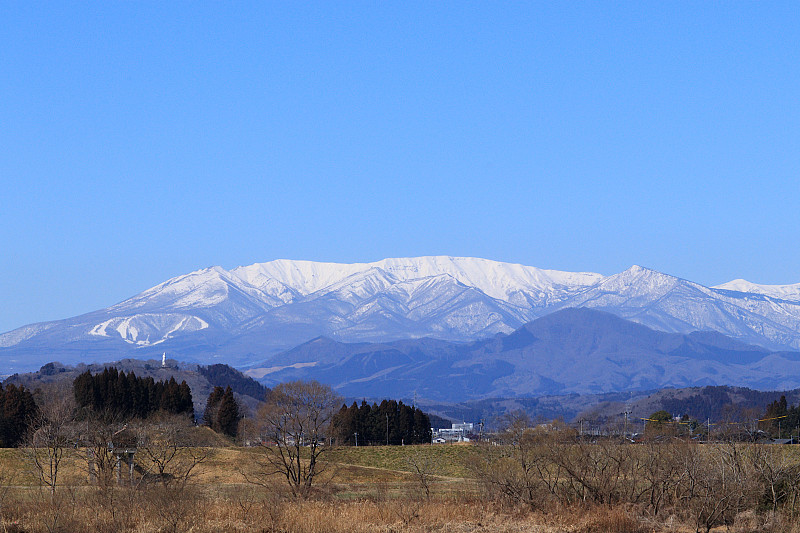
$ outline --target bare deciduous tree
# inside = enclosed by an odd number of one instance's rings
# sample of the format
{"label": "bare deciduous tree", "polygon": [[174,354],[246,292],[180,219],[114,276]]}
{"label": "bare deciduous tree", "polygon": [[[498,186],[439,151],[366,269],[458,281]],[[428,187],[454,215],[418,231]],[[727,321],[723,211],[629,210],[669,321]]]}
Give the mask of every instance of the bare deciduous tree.
{"label": "bare deciduous tree", "polygon": [[434,458],[430,455],[417,448],[405,457],[405,462],[418,483],[420,488],[424,491],[426,499],[430,499],[431,487],[437,471],[437,464]]}
{"label": "bare deciduous tree", "polygon": [[76,437],[74,421],[75,403],[72,395],[63,388],[56,385],[44,389],[40,393],[40,406],[38,412],[30,424],[26,441],[25,454],[40,485],[47,488],[51,494],[55,495],[60,478],[61,468],[65,453],[74,446]]}
{"label": "bare deciduous tree", "polygon": [[105,422],[100,419],[87,419],[82,422],[80,444],[84,447],[86,454],[86,465],[89,482],[94,483],[101,488],[109,487],[115,483],[117,475],[121,477],[121,457],[118,449],[134,448],[136,444],[136,437],[128,428],[128,424],[120,422]]}
{"label": "bare deciduous tree", "polygon": [[565,473],[554,458],[570,448],[563,446],[563,441],[574,442],[575,432],[557,424],[531,428],[529,419],[524,416],[512,418],[502,437],[503,447],[483,445],[470,463],[473,471],[489,493],[496,493],[514,504],[523,504],[532,509],[543,509],[549,500],[566,496]]}
{"label": "bare deciduous tree", "polygon": [[256,477],[243,473],[248,482],[266,486],[270,484],[269,478],[274,475],[283,476],[293,496],[307,496],[315,479],[324,469],[325,464],[319,460],[326,449],[324,443],[335,408],[340,405],[341,399],[330,387],[314,381],[308,382],[295,381],[281,384],[272,389],[258,413],[256,420],[261,433],[260,448],[263,452],[259,463],[260,471]]}
{"label": "bare deciduous tree", "polygon": [[755,476],[764,489],[764,498],[775,513],[783,502],[788,502],[792,513],[796,497],[791,498],[798,474],[796,456],[790,454],[780,446],[768,445],[754,446],[749,447],[748,452],[749,460],[753,467]]}
{"label": "bare deciduous tree", "polygon": [[137,455],[141,457],[140,461],[148,467],[148,472],[153,472],[164,488],[174,486],[179,489],[183,489],[197,471],[197,467],[207,460],[209,453],[209,448],[196,446],[192,436],[193,427],[189,419],[182,415],[164,415],[160,417],[155,417],[137,426],[138,442],[138,450]]}

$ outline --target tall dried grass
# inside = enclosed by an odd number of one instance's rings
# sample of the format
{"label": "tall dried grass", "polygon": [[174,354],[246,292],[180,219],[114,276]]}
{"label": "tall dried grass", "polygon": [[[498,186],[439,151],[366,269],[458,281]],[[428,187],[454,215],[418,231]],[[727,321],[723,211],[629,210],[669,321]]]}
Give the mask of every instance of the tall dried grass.
{"label": "tall dried grass", "polygon": [[[597,501],[588,498],[544,498],[535,507],[526,501],[498,497],[490,491],[480,491],[473,481],[438,474],[429,491],[407,470],[375,466],[381,460],[394,468],[395,455],[368,450],[358,465],[342,465],[306,499],[290,498],[277,477],[273,486],[258,487],[244,483],[232,464],[246,463],[248,450],[214,449],[189,485],[164,485],[144,477],[131,487],[111,485],[104,488],[88,485],[85,472],[79,468],[80,456],[70,457],[64,479],[70,479],[53,494],[33,484],[35,480],[24,472],[0,479],[0,532],[175,533],[179,532],[288,533],[390,532],[407,533],[434,531],[458,533],[500,532],[505,533],[623,533],[668,532],[694,533],[699,526],[693,515],[668,498],[659,513],[653,513],[650,499]],[[767,511],[753,506],[737,514],[729,524],[731,533],[800,533],[800,524],[791,513]],[[24,467],[18,456],[0,451],[0,472]],[[625,447],[624,452],[647,451],[643,448]],[[358,459],[353,449],[338,458],[344,461],[348,454]],[[562,484],[566,477],[556,478]]]}

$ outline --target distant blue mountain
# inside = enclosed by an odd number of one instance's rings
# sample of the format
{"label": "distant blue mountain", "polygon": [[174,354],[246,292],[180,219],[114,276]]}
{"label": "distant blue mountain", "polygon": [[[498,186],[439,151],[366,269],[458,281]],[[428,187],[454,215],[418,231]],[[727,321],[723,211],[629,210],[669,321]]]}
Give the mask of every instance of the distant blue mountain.
{"label": "distant blue mountain", "polygon": [[800,363],[796,352],[775,353],[760,347],[745,344],[714,332],[697,332],[682,334],[660,332],[605,312],[582,308],[571,308],[556,312],[526,324],[510,334],[498,334],[492,338],[466,343],[424,339],[377,343],[343,343],[320,337],[271,358],[245,372],[268,385],[291,379],[316,379],[330,384],[346,396],[425,398],[433,400],[458,402],[472,399],[566,394],[570,393],[593,394],[620,391],[715,385],[745,386],[758,389],[800,388]]}

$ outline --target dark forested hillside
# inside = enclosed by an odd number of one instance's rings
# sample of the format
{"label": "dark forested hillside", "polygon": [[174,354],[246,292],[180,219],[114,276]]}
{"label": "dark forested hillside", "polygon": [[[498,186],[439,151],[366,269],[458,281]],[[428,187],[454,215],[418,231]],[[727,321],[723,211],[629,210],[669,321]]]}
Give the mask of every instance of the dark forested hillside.
{"label": "dark forested hillside", "polygon": [[[71,386],[76,377],[88,371],[94,374],[102,373],[106,367],[116,367],[119,372],[132,373],[141,378],[149,377],[156,381],[169,381],[171,377],[178,383],[185,381],[191,390],[195,412],[198,416],[204,411],[206,399],[215,386],[226,387],[230,385],[238,399],[244,412],[254,412],[259,402],[263,401],[267,388],[237,370],[225,365],[212,365],[208,368],[168,359],[163,366],[160,360],[145,360],[125,359],[119,361],[88,365],[80,364],[74,367],[66,366],[59,363],[48,363],[36,372],[12,375],[4,381],[4,385],[13,383],[17,386],[22,386],[32,391],[52,383],[65,382]],[[214,379],[213,384],[208,377]]]}
{"label": "dark forested hillside", "polygon": [[215,364],[207,366],[199,366],[197,370],[199,374],[205,377],[212,386],[225,388],[229,386],[235,393],[248,396],[258,401],[263,401],[269,389],[253,379],[243,374],[237,370],[225,364]]}
{"label": "dark forested hillside", "polygon": [[696,393],[683,397],[666,397],[661,400],[661,405],[663,409],[673,414],[687,415],[698,420],[710,419],[715,421],[741,418],[748,411],[752,411],[750,418],[761,416],[769,403],[777,400],[785,394],[792,398],[797,398],[797,392],[759,391],[746,388],[718,386],[709,386],[699,389]]}

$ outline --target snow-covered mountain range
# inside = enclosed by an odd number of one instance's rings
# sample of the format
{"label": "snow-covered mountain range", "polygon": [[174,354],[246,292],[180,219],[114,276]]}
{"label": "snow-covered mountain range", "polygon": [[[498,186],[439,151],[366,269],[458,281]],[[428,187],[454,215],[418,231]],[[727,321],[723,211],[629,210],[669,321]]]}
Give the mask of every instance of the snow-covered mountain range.
{"label": "snow-covered mountain range", "polygon": [[566,307],[583,307],[600,309],[664,332],[685,333],[697,330],[710,330],[771,349],[800,349],[800,284],[781,286],[756,285],[739,279],[713,288],[637,266],[615,275],[563,272],[483,259],[440,257],[386,259],[372,263],[345,264],[279,260],[226,270],[216,266],[173,278],[111,307],[64,320],[29,325],[0,335],[0,364],[6,372],[29,369],[56,359],[65,363],[125,357],[151,357],[167,350],[171,357],[198,362],[222,361],[243,367],[321,335],[340,341],[384,341],[428,336],[453,341],[468,341],[513,331],[529,321]]}

